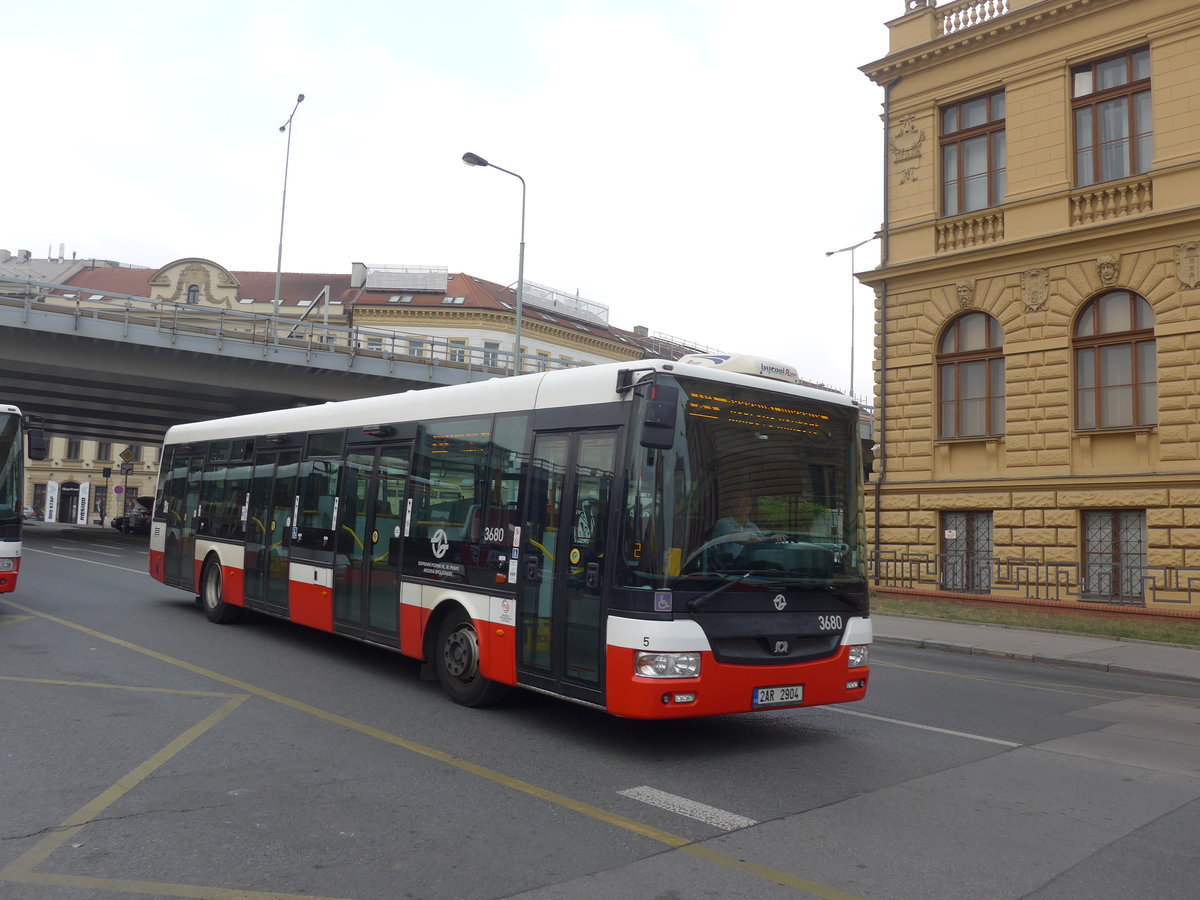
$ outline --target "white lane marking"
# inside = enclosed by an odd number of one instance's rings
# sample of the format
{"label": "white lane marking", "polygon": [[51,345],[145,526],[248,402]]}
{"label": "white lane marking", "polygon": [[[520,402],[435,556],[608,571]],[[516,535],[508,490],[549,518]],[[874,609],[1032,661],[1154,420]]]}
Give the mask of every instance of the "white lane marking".
{"label": "white lane marking", "polygon": [[79,557],[62,554],[25,546],[22,551],[23,553],[39,553],[43,555],[73,560],[74,561],[85,562],[93,565],[107,567],[142,575],[148,575],[148,571],[141,569],[134,569],[124,566],[119,566],[97,560],[83,559]]}
{"label": "white lane marking", "polygon": [[967,739],[997,744],[1008,747],[1015,748],[1025,746],[1020,743],[969,733],[946,729],[933,726],[845,709],[835,706],[825,706],[825,710],[897,725],[914,728]]}
{"label": "white lane marking", "polygon": [[50,545],[57,550],[68,550],[78,552],[84,552],[92,554],[120,558],[126,554],[108,552],[87,547],[81,548],[77,551],[72,547],[57,545]]}
{"label": "white lane marking", "polygon": [[686,817],[710,824],[727,832],[759,824],[754,820],[647,786],[640,786],[617,792],[621,795]]}

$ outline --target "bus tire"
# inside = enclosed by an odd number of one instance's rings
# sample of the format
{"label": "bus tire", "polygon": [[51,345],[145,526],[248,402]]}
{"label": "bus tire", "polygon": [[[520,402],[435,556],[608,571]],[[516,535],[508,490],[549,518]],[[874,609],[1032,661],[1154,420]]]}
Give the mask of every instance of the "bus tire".
{"label": "bus tire", "polygon": [[508,693],[508,686],[493,682],[482,676],[479,669],[480,653],[477,633],[470,617],[463,610],[445,616],[440,625],[434,650],[434,664],[440,684],[450,699],[459,704],[470,707],[486,706],[499,701]]}
{"label": "bus tire", "polygon": [[226,624],[236,622],[241,618],[242,608],[227,604],[223,598],[223,579],[220,565],[218,559],[210,558],[205,563],[201,576],[200,598],[205,614],[209,621],[220,624]]}

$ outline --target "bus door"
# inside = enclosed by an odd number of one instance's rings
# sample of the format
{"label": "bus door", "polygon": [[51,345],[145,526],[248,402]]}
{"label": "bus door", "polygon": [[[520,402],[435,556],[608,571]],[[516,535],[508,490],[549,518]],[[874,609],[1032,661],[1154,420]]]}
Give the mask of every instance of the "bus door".
{"label": "bus door", "polygon": [[519,598],[520,681],[597,703],[602,700],[605,614],[603,591],[608,565],[606,542],[618,434],[615,430],[537,433],[529,466],[528,511],[522,550]]}
{"label": "bus door", "polygon": [[396,645],[399,632],[399,575],[403,542],[403,505],[408,472],[411,441],[373,448],[350,449],[339,490],[334,588],[334,631],[358,636],[371,635],[388,638],[387,644]]}
{"label": "bus door", "polygon": [[175,453],[167,483],[162,491],[166,507],[166,532],[164,548],[164,581],[191,590],[196,588],[195,555],[196,511],[198,506],[204,461],[203,454],[189,453],[179,447]]}
{"label": "bus door", "polygon": [[260,450],[255,455],[252,479],[247,501],[244,561],[244,588],[247,605],[286,615],[288,611],[288,592],[290,536],[296,493],[297,470],[300,454],[298,450]]}

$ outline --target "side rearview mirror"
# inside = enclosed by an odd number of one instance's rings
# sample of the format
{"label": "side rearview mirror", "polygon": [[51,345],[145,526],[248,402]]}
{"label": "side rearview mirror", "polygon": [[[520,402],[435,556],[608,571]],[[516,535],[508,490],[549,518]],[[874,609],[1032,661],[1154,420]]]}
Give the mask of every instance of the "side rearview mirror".
{"label": "side rearview mirror", "polygon": [[677,423],[679,388],[673,385],[652,384],[644,404],[641,439],[640,443],[644,447],[654,449],[669,449],[673,446]]}
{"label": "side rearview mirror", "polygon": [[48,442],[42,429],[38,428],[32,428],[26,431],[27,443],[27,454],[30,460],[39,461],[45,460],[48,455]]}

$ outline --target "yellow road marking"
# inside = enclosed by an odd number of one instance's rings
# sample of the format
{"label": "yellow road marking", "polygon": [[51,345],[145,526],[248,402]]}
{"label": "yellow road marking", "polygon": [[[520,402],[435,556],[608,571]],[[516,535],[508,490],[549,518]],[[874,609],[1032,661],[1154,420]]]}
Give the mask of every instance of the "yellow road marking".
{"label": "yellow road marking", "polygon": [[344,898],[321,897],[309,894],[293,894],[277,892],[265,892],[215,888],[192,885],[96,878],[47,873],[30,873],[27,877],[21,878],[20,883],[83,889],[92,891],[101,890],[146,895],[159,898],[172,897],[200,900],[348,900]]}
{"label": "yellow road marking", "polygon": [[0,614],[0,627],[13,624],[24,621],[27,621],[33,618],[32,616],[22,615],[21,616],[5,614]]}
{"label": "yellow road marking", "polygon": [[[268,690],[46,613],[5,600],[8,604],[30,614],[165,663],[228,685],[244,693],[260,697],[322,720],[344,727],[520,792],[679,850],[693,856],[785,886],[804,891],[823,900],[861,900],[856,896],[785,872],[761,865],[694,843],[690,840],[510,776],[478,764]],[[79,817],[79,812],[59,828],[75,828],[31,864],[25,861],[58,835],[49,836],[12,864],[0,870],[0,878],[7,878],[14,870],[23,877],[70,877],[66,876],[41,876],[27,871],[67,841],[86,821],[76,827],[72,825]],[[159,885],[157,890],[167,896],[213,898],[221,900],[262,900],[273,897],[290,899],[292,895],[228,892],[206,893],[168,893],[162,888],[178,888],[188,891],[211,890],[189,886]],[[196,725],[168,747],[173,747],[190,734],[188,740],[164,758],[165,749],[151,759],[159,761],[137,780],[144,778],[202,733]],[[215,719],[221,711],[205,720],[204,730],[226,715],[246,698],[235,698],[221,708],[226,711]],[[99,808],[109,805],[132,788],[133,783]],[[99,798],[83,808],[87,810],[99,802]],[[127,775],[116,787],[124,784],[131,778]],[[154,893],[149,887],[136,893]],[[328,900],[308,896],[307,900]]]}
{"label": "yellow road marking", "polygon": [[240,697],[245,698],[245,694],[231,694],[227,692],[203,691],[123,685],[108,683],[87,682],[0,675],[0,681],[74,687],[107,689],[132,692],[159,693],[188,696],[197,696],[225,698]]}
{"label": "yellow road marking", "polygon": [[224,719],[249,697],[232,697],[219,708],[199,723],[191,727],[161,750],[120,779],[115,784],[78,810],[57,826],[32,848],[6,867],[3,872],[21,874],[33,868],[73,838],[75,834],[110,806],[118,801],[155,771],[160,768],[218,722]]}
{"label": "yellow road marking", "polygon": [[252,695],[243,693],[235,695],[222,692],[185,690],[6,676],[0,676],[1,681],[204,697],[226,698],[227,702],[201,722],[192,727],[59,825],[25,854],[0,870],[0,880],[18,883],[131,893],[162,897],[198,898],[204,900],[334,900],[338,899],[270,892],[248,891],[192,885],[68,875],[33,871],[107,809],[135,788],[194,741],[229,715]]}

